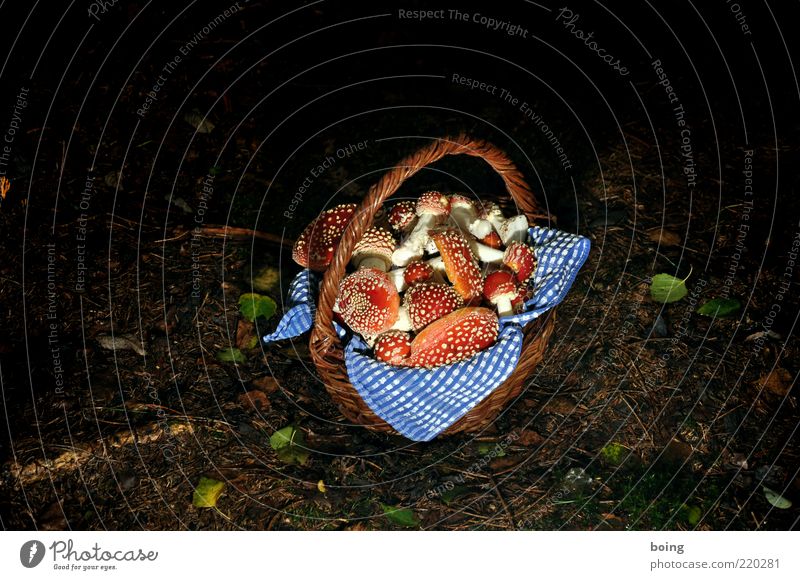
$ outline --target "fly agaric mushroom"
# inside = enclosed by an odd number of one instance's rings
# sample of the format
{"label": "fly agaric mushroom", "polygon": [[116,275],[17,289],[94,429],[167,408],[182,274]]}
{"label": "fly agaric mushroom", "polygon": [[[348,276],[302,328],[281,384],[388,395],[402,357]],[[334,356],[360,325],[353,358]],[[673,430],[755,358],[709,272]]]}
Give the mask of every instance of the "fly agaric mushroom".
{"label": "fly agaric mushroom", "polygon": [[332,260],[334,253],[347,226],[356,211],[356,204],[343,204],[325,211],[308,225],[294,244],[292,256],[293,260],[301,266],[316,271],[324,271]]}
{"label": "fly agaric mushroom", "polygon": [[488,235],[481,239],[481,243],[485,245],[494,249],[498,249],[502,247],[502,241],[499,236],[495,231],[491,231]]}
{"label": "fly agaric mushroom", "polygon": [[401,201],[393,206],[388,215],[388,220],[392,228],[399,233],[404,234],[411,230],[416,219],[416,204],[412,201]]}
{"label": "fly agaric mushroom", "polygon": [[[398,292],[404,291],[408,285],[405,279],[405,273],[408,267],[408,266],[401,268],[397,268],[389,271],[389,274],[394,282]],[[424,264],[428,265],[433,269],[434,273],[433,279],[437,281],[444,281],[441,275],[445,268],[441,256],[436,256],[423,262]]]}
{"label": "fly agaric mushroom", "polygon": [[426,282],[432,278],[434,273],[433,267],[429,263],[417,260],[410,263],[405,269],[403,275],[406,286],[412,286],[417,283]]}
{"label": "fly agaric mushroom", "polygon": [[499,316],[506,316],[513,313],[512,302],[518,295],[517,285],[514,276],[511,272],[504,270],[499,270],[488,275],[484,283],[483,293],[485,298],[494,305],[496,306]]}
{"label": "fly agaric mushroom", "polygon": [[503,263],[514,272],[519,282],[524,284],[532,277],[536,269],[537,261],[533,249],[526,244],[518,242],[512,242],[506,249],[504,254]]}
{"label": "fly agaric mushroom", "polygon": [[465,236],[469,231],[469,226],[474,222],[477,217],[477,210],[472,200],[461,194],[454,194],[450,196],[450,217]]}
{"label": "fly agaric mushroom", "polygon": [[415,209],[418,221],[409,235],[393,253],[393,263],[398,266],[405,266],[412,260],[419,258],[423,255],[425,246],[429,239],[429,230],[449,214],[449,199],[444,195],[435,191],[430,191],[423,194],[418,201]]}
{"label": "fly agaric mushroom", "polygon": [[526,239],[528,230],[528,221],[526,216],[521,214],[507,219],[504,217],[500,208],[497,204],[491,202],[484,205],[484,215],[486,220],[490,222],[499,235],[503,243],[507,245],[513,241],[522,242]]}
{"label": "fly agaric mushroom", "polygon": [[392,266],[392,254],[396,245],[395,240],[391,233],[385,229],[372,227],[368,230],[357,244],[353,250],[351,262],[355,268],[376,268],[385,272]]}
{"label": "fly agaric mushroom", "polygon": [[362,268],[345,278],[340,284],[337,305],[343,320],[351,329],[369,340],[385,331],[390,329],[397,320],[400,301],[398,292],[387,273],[374,268]]}
{"label": "fly agaric mushroom", "polygon": [[483,202],[476,208],[477,216],[469,226],[469,232],[478,239],[484,239],[494,231],[494,228],[491,222],[487,219],[490,206],[497,205],[490,202]]}
{"label": "fly agaric mushroom", "polygon": [[411,340],[408,333],[396,330],[390,330],[380,335],[375,342],[374,348],[375,358],[379,361],[394,365],[401,365],[407,360],[410,353]]}
{"label": "fly agaric mushroom", "polygon": [[465,307],[457,310],[432,323],[419,333],[411,344],[411,353],[407,363],[411,366],[428,368],[455,363],[471,357],[482,350],[492,345],[496,341],[499,330],[498,318],[491,309],[480,307]]}
{"label": "fly agaric mushroom", "polygon": [[420,283],[409,288],[405,294],[403,304],[406,309],[412,329],[417,332],[434,321],[464,306],[462,298],[451,286],[440,284]]}
{"label": "fly agaric mushroom", "polygon": [[477,264],[467,241],[461,233],[454,229],[448,229],[437,233],[432,236],[444,262],[445,270],[448,278],[465,303],[469,303],[479,297],[482,291],[483,283],[481,272]]}

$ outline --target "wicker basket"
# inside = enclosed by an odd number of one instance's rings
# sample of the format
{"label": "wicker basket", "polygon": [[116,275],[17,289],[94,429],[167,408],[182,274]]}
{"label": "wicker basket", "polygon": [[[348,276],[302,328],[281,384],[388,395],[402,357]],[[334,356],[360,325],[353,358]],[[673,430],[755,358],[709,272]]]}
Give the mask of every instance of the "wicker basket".
{"label": "wicker basket", "polygon": [[[510,194],[521,211],[525,213],[531,223],[537,219],[548,219],[548,215],[542,212],[521,173],[502,151],[487,142],[460,135],[454,139],[438,139],[402,161],[371,187],[361,206],[345,231],[331,264],[325,273],[321,286],[315,323],[310,336],[310,353],[328,392],[343,414],[349,421],[375,431],[390,433],[397,433],[394,429],[372,412],[349,381],[345,366],[343,347],[332,325],[332,309],[337,296],[340,281],[345,275],[353,248],[366,230],[370,228],[374,217],[384,202],[399,189],[402,183],[424,167],[448,155],[464,154],[482,158],[502,177]],[[464,416],[445,431],[445,435],[480,430],[494,420],[508,403],[519,395],[526,379],[541,360],[554,326],[555,314],[555,309],[526,326],[521,355],[517,366],[508,379]]]}

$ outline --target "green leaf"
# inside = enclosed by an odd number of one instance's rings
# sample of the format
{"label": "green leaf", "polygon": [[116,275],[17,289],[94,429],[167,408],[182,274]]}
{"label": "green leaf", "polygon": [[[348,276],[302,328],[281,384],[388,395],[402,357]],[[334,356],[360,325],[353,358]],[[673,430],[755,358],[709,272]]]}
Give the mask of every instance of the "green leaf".
{"label": "green leaf", "polygon": [[308,460],[310,453],[306,447],[303,433],[293,426],[289,425],[275,432],[270,438],[270,444],[280,460],[288,464],[297,464],[304,465]]}
{"label": "green leaf", "polygon": [[255,348],[258,344],[259,340],[257,336],[253,336],[248,339],[248,340],[245,346],[247,349],[251,349]]}
{"label": "green leaf", "polygon": [[241,315],[251,323],[257,318],[262,316],[267,319],[271,318],[276,312],[277,306],[273,299],[269,297],[254,293],[247,293],[241,295],[238,302]]}
{"label": "green leaf", "polygon": [[628,452],[627,448],[621,444],[616,442],[611,442],[601,449],[600,453],[604,460],[610,464],[615,465],[620,465],[623,461]]}
{"label": "green leaf", "polygon": [[245,362],[246,358],[244,354],[237,348],[229,347],[231,348],[224,349],[217,354],[217,359],[221,362],[228,362],[241,363]]}
{"label": "green leaf", "polygon": [[701,315],[711,317],[722,317],[730,315],[739,310],[741,305],[739,301],[735,299],[720,298],[716,298],[707,302],[698,308],[696,312]]}
{"label": "green leaf", "polygon": [[688,524],[694,526],[698,524],[702,516],[702,511],[700,507],[696,506],[690,506],[685,504],[682,506],[685,513],[685,517]]}
{"label": "green leaf", "polygon": [[685,281],[674,277],[668,274],[657,274],[652,279],[650,292],[653,300],[665,304],[677,301],[685,297],[689,293],[685,285]]}
{"label": "green leaf", "polygon": [[789,509],[792,505],[791,501],[780,494],[771,489],[766,486],[763,486],[763,491],[766,498],[769,503],[775,507],[779,509]]}
{"label": "green leaf", "polygon": [[409,509],[398,509],[392,506],[382,503],[380,504],[385,514],[384,515],[393,523],[403,527],[419,527],[419,520],[413,511]]}
{"label": "green leaf", "polygon": [[486,456],[495,451],[495,457],[502,457],[506,455],[505,451],[499,444],[490,442],[480,442],[478,445],[478,453],[482,456]]}
{"label": "green leaf", "polygon": [[447,490],[443,492],[440,496],[442,500],[446,505],[450,505],[454,500],[470,492],[470,488],[463,486],[455,486],[451,489]]}
{"label": "green leaf", "polygon": [[214,479],[203,476],[194,490],[192,503],[195,507],[202,508],[211,508],[216,507],[216,504],[225,487],[225,483]]}

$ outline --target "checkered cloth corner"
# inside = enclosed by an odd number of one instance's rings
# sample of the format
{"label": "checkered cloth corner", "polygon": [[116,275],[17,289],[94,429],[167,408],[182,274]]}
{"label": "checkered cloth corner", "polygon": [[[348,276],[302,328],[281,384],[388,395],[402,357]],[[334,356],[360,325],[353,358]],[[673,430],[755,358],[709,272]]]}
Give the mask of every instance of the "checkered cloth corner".
{"label": "checkered cloth corner", "polygon": [[310,330],[313,325],[316,309],[317,297],[321,276],[315,272],[305,269],[298,274],[290,284],[287,303],[287,309],[274,332],[263,337],[264,342],[271,342],[299,336]]}
{"label": "checkered cloth corner", "polygon": [[[359,394],[375,414],[409,439],[417,441],[429,441],[445,430],[482,401],[512,373],[519,359],[523,337],[523,327],[561,302],[569,290],[590,251],[590,241],[584,237],[543,227],[531,227],[529,233],[529,242],[534,248],[537,258],[537,268],[532,282],[533,294],[521,313],[501,318],[499,340],[491,347],[466,361],[433,369],[395,367],[375,360],[364,341],[358,335],[351,335],[345,346],[345,362],[349,379]],[[289,302],[293,305],[281,321],[276,332],[263,339],[269,341],[297,336],[313,326],[313,303],[303,310],[298,300],[300,291],[304,291],[305,299],[313,302],[317,297],[311,276],[319,283],[319,276],[303,271],[292,283]],[[337,325],[336,330],[344,341],[348,335]]]}

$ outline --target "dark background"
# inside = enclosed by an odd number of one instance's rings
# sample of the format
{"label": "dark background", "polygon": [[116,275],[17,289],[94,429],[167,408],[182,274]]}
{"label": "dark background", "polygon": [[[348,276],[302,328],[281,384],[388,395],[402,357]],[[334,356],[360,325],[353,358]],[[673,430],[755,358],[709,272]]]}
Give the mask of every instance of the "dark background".
{"label": "dark background", "polygon": [[[5,428],[0,431],[0,459],[5,465],[0,514],[4,527],[42,527],[41,509],[55,511],[60,527],[184,527],[171,514],[145,522],[135,515],[110,524],[108,511],[64,508],[98,494],[114,505],[115,489],[99,492],[76,474],[32,492],[45,507],[32,507],[14,465],[46,460],[60,444],[80,447],[73,437],[96,441],[131,421],[99,423],[93,390],[108,383],[108,409],[142,394],[123,373],[141,367],[157,379],[163,403],[192,415],[185,396],[194,379],[175,377],[197,367],[197,346],[208,338],[196,332],[192,313],[215,304],[193,300],[186,247],[171,241],[195,225],[204,176],[214,174],[214,194],[203,217],[205,224],[225,224],[284,237],[288,245],[249,239],[215,246],[205,275],[220,309],[207,316],[220,329],[213,345],[229,343],[236,330],[235,299],[254,269],[266,264],[281,269],[276,301],[298,269],[289,259],[290,243],[325,206],[359,200],[385,170],[430,139],[464,132],[494,142],[515,160],[560,228],[590,236],[594,249],[561,329],[561,359],[553,359],[552,392],[558,393],[571,373],[579,385],[602,356],[596,334],[616,335],[640,282],[658,272],[699,276],[718,289],[730,268],[741,218],[743,150],[755,150],[756,195],[745,252],[737,263],[734,295],[747,302],[738,319],[718,329],[720,345],[733,340],[742,353],[703,350],[708,333],[701,319],[685,359],[673,369],[678,374],[707,364],[714,386],[699,372],[695,389],[729,389],[785,366],[794,385],[798,364],[787,354],[797,315],[796,270],[774,327],[784,342],[751,360],[743,338],[764,327],[797,231],[798,101],[796,11],[791,3],[738,2],[752,35],[744,34],[728,2],[568,3],[582,28],[631,72],[622,78],[555,19],[561,4],[518,1],[459,7],[526,28],[527,39],[448,18],[419,21],[398,18],[398,10],[450,9],[430,2],[364,4],[328,1],[295,5],[252,0],[200,40],[169,75],[144,119],[136,114],[163,68],[228,2],[119,2],[94,19],[86,13],[92,3],[0,6],[4,32],[0,41],[0,131],[5,130],[21,86],[30,89],[7,174],[13,185],[0,210],[3,324],[0,333]],[[767,403],[760,417],[743,415],[726,428],[740,437],[747,457],[763,452],[762,465],[781,464],[780,489],[796,489],[794,397]],[[400,194],[413,195],[424,188],[465,189],[502,196],[502,181],[487,167],[459,158],[446,160],[409,182]],[[56,393],[48,339],[46,246],[56,243],[59,342],[63,355],[68,394]],[[453,73],[505,88],[545,118],[573,164],[565,171],[544,134],[515,107],[495,96],[452,83]],[[696,186],[687,188],[680,148],[682,135],[651,62],[660,59],[685,110],[698,177]],[[159,354],[143,363],[128,353],[120,360],[93,345],[93,336],[109,332],[140,332]],[[369,145],[315,180],[290,219],[285,216],[294,194],[313,168],[338,148],[363,141]],[[254,362],[247,377],[228,370],[224,381],[196,394],[197,415],[217,397],[230,399],[265,368]],[[270,427],[316,414],[335,418],[333,407],[310,410],[290,397],[285,410],[274,400]],[[77,293],[77,219],[89,215],[87,292]],[[741,504],[730,499],[730,512],[708,516],[707,527],[754,527]],[[757,524],[786,529],[796,522],[797,512],[773,514],[762,498]],[[376,437],[364,442],[357,426],[345,432],[353,449],[394,449],[395,442]],[[679,234],[683,244],[667,250],[643,243],[649,233],[665,229]],[[313,374],[307,361],[275,375],[289,387]],[[666,437],[638,450],[644,466],[673,440],[671,426]],[[729,460],[723,436],[703,460],[706,469]],[[211,133],[199,133],[185,117],[192,112],[215,123]],[[80,195],[88,175],[96,178],[88,212],[81,210]],[[594,457],[613,436],[601,429],[587,454]],[[173,334],[151,329],[173,315],[180,321]],[[644,339],[660,311],[654,310],[638,321]],[[761,479],[746,472],[745,503]],[[651,400],[652,428],[668,414]],[[379,487],[381,493],[404,502],[409,492]],[[749,405],[755,394],[736,392]],[[324,396],[312,382],[310,398]],[[645,525],[675,527],[674,520]],[[715,500],[728,486],[706,494]],[[317,473],[292,476],[313,481]],[[199,519],[195,528],[216,525]]]}

